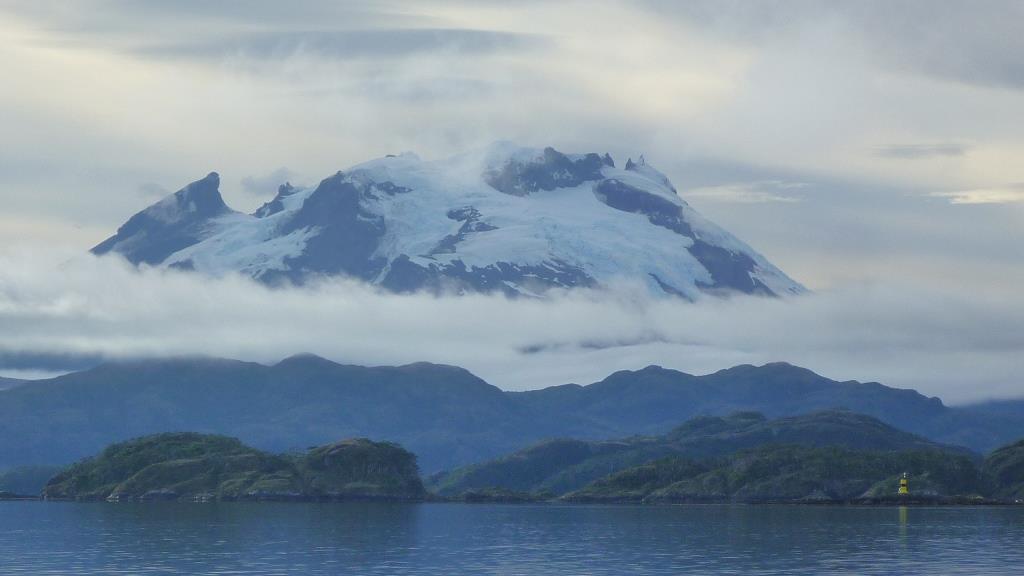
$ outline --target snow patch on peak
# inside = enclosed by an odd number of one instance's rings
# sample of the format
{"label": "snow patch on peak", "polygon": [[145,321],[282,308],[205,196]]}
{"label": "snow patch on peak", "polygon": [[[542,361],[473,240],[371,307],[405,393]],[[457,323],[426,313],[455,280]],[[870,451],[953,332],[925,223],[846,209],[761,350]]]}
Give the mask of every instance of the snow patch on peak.
{"label": "snow patch on peak", "polygon": [[650,165],[646,161],[641,154],[636,164],[629,158],[625,167],[625,171],[635,173],[655,182],[667,189],[678,195],[677,191],[670,181],[667,176]]}
{"label": "snow patch on peak", "polygon": [[309,239],[320,231],[314,227],[297,230],[282,235],[277,233],[281,218],[270,217],[262,218],[236,213],[219,218],[214,224],[219,232],[195,244],[172,254],[164,262],[164,266],[196,270],[215,275],[239,273],[259,279],[264,277],[270,272],[285,271],[288,266],[288,259],[300,257]]}

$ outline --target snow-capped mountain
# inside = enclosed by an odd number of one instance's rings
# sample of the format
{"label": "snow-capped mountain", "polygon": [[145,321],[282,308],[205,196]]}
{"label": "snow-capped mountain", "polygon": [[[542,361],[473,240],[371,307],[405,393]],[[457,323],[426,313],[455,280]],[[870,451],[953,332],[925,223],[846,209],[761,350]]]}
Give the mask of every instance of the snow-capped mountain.
{"label": "snow-capped mountain", "polygon": [[250,215],[231,210],[221,199],[218,174],[212,173],[136,214],[111,237],[91,250],[96,254],[117,253],[134,263],[182,268],[212,274],[239,272],[268,283],[301,282],[329,274],[353,277],[399,292],[420,290],[499,291],[512,295],[536,295],[555,287],[598,287],[623,279],[641,281],[655,293],[695,298],[703,292],[738,292],[771,295],[797,294],[805,289],[740,240],[698,214],[678,194],[667,178],[642,160],[618,168],[608,154],[567,155],[550,148],[539,150],[500,143],[479,151],[437,161],[425,161],[410,153],[377,159],[338,173],[307,189],[283,184],[275,198]]}

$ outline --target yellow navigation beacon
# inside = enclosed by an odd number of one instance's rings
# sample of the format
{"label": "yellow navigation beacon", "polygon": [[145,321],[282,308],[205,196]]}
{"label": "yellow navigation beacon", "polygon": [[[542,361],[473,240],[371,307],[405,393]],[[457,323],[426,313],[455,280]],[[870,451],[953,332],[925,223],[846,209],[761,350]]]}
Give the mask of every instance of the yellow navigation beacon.
{"label": "yellow navigation beacon", "polygon": [[908,475],[905,471],[900,478],[899,483],[898,494],[905,495],[909,494],[908,483]]}

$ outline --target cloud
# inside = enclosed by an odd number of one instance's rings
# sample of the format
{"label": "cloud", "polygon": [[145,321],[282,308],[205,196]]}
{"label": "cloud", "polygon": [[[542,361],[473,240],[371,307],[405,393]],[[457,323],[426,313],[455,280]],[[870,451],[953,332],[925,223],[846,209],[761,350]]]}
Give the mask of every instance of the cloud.
{"label": "cloud", "polygon": [[0,368],[6,373],[30,372],[34,371],[46,374],[65,373],[85,369],[95,366],[103,361],[103,356],[96,354],[82,354],[35,352],[13,352],[0,350]]}
{"label": "cloud", "polygon": [[242,190],[246,193],[253,196],[262,197],[275,194],[280,186],[288,182],[295,178],[296,174],[286,167],[280,167],[263,176],[247,176],[242,178],[240,182]]}
{"label": "cloud", "polygon": [[917,159],[939,157],[956,157],[965,155],[969,149],[966,145],[955,143],[940,143],[936,144],[908,144],[884,146],[875,149],[875,154],[881,157],[900,159]]}
{"label": "cloud", "polygon": [[1024,6],[1014,0],[992,0],[985,2],[955,0],[938,3],[928,0],[863,0],[856,2],[821,2],[814,0],[769,1],[752,3],[741,0],[694,0],[686,2],[667,0],[647,0],[646,4],[664,18],[675,18],[729,37],[735,41],[762,46],[796,35],[807,27],[830,27],[848,38],[833,38],[836,43],[855,39],[855,48],[868,54],[877,65],[899,72],[916,74],[954,82],[990,87],[1024,89],[1024,63],[1017,56],[1024,48],[1024,39],[1019,33],[1019,23],[1024,16]]}
{"label": "cloud", "polygon": [[1015,183],[1002,186],[966,190],[933,192],[931,196],[946,198],[953,204],[997,204],[1020,203],[1024,202],[1024,183]]}
{"label": "cloud", "polygon": [[211,38],[225,33],[275,29],[293,30],[306,29],[378,27],[387,24],[411,27],[428,25],[432,21],[389,0],[367,1],[325,2],[321,0],[292,0],[286,4],[275,0],[226,0],[219,2],[208,2],[201,0],[184,0],[171,4],[158,0],[84,0],[73,4],[46,1],[4,6],[5,11],[34,23],[40,28],[61,33],[83,41],[101,41],[114,46],[146,44],[146,40],[158,43],[188,36],[192,38]]}
{"label": "cloud", "polygon": [[910,387],[954,401],[1020,394],[1019,353],[1024,347],[1024,304],[1011,288],[966,291],[954,285],[857,285],[794,299],[711,298],[692,304],[671,298],[652,299],[627,284],[605,291],[583,291],[557,295],[546,301],[479,295],[456,297],[385,294],[360,284],[337,280],[297,289],[271,289],[239,277],[208,278],[188,273],[151,269],[135,270],[116,258],[6,250],[0,256],[0,358],[18,359],[17,368],[31,368],[26,358],[138,357],[207,354],[269,363],[298,352],[310,352],[343,362],[372,365],[430,361],[463,366],[505,389],[526,389],[564,383],[595,381],[617,370],[656,364],[701,374],[736,364],[788,360],[837,379],[879,380],[889,385]]}
{"label": "cloud", "polygon": [[1017,90],[1024,90],[1024,63],[1017,56],[1024,48],[1024,40],[1019,33],[1019,23],[1024,17],[1024,6],[1013,0],[999,0],[982,3],[964,1],[944,3],[942,10],[935,10],[935,4],[926,0],[916,0],[908,2],[887,2],[882,0],[871,3],[856,3],[851,15],[872,42],[878,59],[897,69],[913,71],[961,83]]}
{"label": "cloud", "polygon": [[686,198],[701,198],[721,202],[750,203],[783,202],[788,203],[801,201],[799,197],[792,193],[806,187],[807,183],[771,180],[757,182],[728,184],[695,188],[687,190],[685,194]]}
{"label": "cloud", "polygon": [[144,198],[151,200],[165,197],[172,193],[172,191],[162,185],[152,182],[146,182],[139,185],[137,189],[139,195]]}
{"label": "cloud", "polygon": [[309,30],[290,32],[260,32],[203,40],[184,40],[180,38],[161,44],[148,44],[135,50],[139,55],[162,58],[241,58],[259,61],[289,59],[300,55],[324,59],[399,58],[417,54],[435,52],[485,54],[493,52],[515,50],[520,51],[543,46],[546,40],[540,36],[522,33],[467,29],[375,29],[371,30],[339,30],[325,31]]}

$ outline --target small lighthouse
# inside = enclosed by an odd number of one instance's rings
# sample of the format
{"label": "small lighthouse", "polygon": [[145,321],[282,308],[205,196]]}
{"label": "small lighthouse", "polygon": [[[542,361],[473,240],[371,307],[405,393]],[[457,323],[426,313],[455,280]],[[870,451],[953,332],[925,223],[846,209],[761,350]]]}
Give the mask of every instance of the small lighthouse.
{"label": "small lighthouse", "polygon": [[905,471],[900,478],[899,482],[898,495],[909,495],[908,480],[908,475]]}

